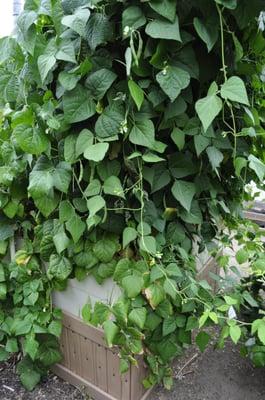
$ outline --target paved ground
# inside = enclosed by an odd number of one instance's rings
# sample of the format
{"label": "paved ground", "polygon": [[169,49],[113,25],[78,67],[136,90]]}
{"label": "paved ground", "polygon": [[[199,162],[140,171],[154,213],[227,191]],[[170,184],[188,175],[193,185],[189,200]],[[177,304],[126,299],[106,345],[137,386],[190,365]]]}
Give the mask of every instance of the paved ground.
{"label": "paved ground", "polygon": [[[150,398],[150,400],[265,400],[265,369],[254,369],[248,360],[240,357],[239,353],[232,344],[228,344],[224,350],[214,350],[210,347],[204,354],[200,354],[197,349],[191,348],[186,354],[184,358],[175,363],[174,370],[175,376],[174,387],[170,392],[160,388],[156,388]],[[31,393],[26,392],[21,386],[10,365],[1,364],[0,367],[0,400],[86,400],[90,399],[79,390],[64,382],[55,376],[51,375]]]}

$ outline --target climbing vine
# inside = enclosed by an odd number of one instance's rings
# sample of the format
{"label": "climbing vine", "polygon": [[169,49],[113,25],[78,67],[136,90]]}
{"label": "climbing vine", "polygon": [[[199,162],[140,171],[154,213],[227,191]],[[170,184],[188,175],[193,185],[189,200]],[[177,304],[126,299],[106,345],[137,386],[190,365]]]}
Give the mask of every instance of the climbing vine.
{"label": "climbing vine", "polygon": [[[24,10],[18,19],[16,37],[0,39],[0,101],[1,105],[0,158],[0,294],[0,361],[21,350],[23,356],[17,369],[23,384],[30,389],[39,381],[46,368],[60,360],[57,341],[61,333],[60,311],[52,308],[51,295],[54,290],[65,290],[69,278],[84,279],[91,275],[100,283],[111,277],[120,287],[123,295],[113,304],[85,304],[82,315],[85,321],[103,327],[108,345],[120,345],[121,371],[126,371],[130,362],[137,364],[137,355],[143,354],[150,368],[150,374],[144,383],[147,387],[161,381],[169,388],[172,383],[171,361],[191,343],[191,332],[208,322],[237,324],[227,313],[227,301],[216,297],[208,283],[197,279],[196,262],[198,255],[206,249],[218,254],[215,238],[239,220],[243,201],[249,199],[243,188],[252,180],[263,182],[265,174],[263,143],[264,123],[264,27],[263,0],[229,0],[152,0],[148,1],[26,0]],[[195,339],[202,351],[210,338],[206,332],[200,331]],[[226,336],[234,337],[234,329],[229,329]]]}

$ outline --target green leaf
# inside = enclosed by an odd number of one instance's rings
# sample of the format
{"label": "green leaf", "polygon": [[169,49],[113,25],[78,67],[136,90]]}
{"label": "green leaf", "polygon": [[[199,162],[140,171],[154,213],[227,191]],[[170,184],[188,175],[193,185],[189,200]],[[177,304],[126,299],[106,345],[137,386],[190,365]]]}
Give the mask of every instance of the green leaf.
{"label": "green leaf", "polygon": [[48,332],[52,335],[53,335],[58,338],[61,336],[62,328],[62,324],[61,322],[57,320],[53,320],[49,325],[48,328]]}
{"label": "green leaf", "polygon": [[231,76],[221,87],[221,95],[223,99],[233,101],[247,105],[249,105],[248,95],[246,90],[245,85],[242,79],[236,76]]}
{"label": "green leaf", "polygon": [[56,42],[55,39],[51,39],[44,51],[44,53],[39,56],[37,61],[38,65],[39,72],[42,80],[42,82],[44,82],[48,75],[51,70],[52,70],[56,63],[56,57],[55,57],[57,50]]}
{"label": "green leaf", "polygon": [[93,161],[98,162],[103,160],[109,148],[109,143],[97,143],[93,145],[90,145],[84,152],[84,157],[89,160]]}
{"label": "green leaf", "polygon": [[102,99],[107,91],[111,86],[118,76],[110,70],[106,69],[107,68],[102,68],[90,74],[86,80],[85,85],[87,87],[90,94],[94,99],[98,100]]}
{"label": "green leaf", "polygon": [[126,294],[129,298],[134,298],[138,296],[143,288],[144,284],[143,278],[141,276],[135,275],[131,275],[133,276],[128,276],[123,278],[121,284]]}
{"label": "green leaf", "polygon": [[28,354],[33,361],[35,360],[38,352],[39,346],[39,344],[37,340],[36,340],[30,335],[31,336],[26,336],[26,337],[23,343],[23,349],[26,354]]}
{"label": "green leaf", "polygon": [[86,31],[85,36],[91,49],[95,51],[96,47],[110,40],[112,40],[113,34],[113,26],[106,15],[103,13],[93,13],[93,14],[88,21],[86,28]]}
{"label": "green leaf", "polygon": [[45,217],[47,218],[57,207],[60,199],[58,195],[56,195],[52,198],[44,197],[38,198],[34,198],[34,202],[36,206],[44,216]]}
{"label": "green leaf", "polygon": [[206,332],[202,331],[196,336],[196,343],[198,346],[201,352],[205,352],[204,351],[210,340],[210,337]]}
{"label": "green leaf", "polygon": [[136,308],[134,309],[130,312],[128,317],[129,321],[135,324],[142,330],[144,327],[146,319],[147,313],[147,312],[146,308],[142,307],[140,308]]}
{"label": "green leaf", "polygon": [[1,282],[0,285],[0,300],[4,300],[6,299],[7,289],[6,283]]}
{"label": "green leaf", "polygon": [[90,11],[86,8],[82,8],[82,9],[78,8],[74,13],[73,15],[67,15],[62,18],[61,23],[66,26],[70,28],[81,36],[84,36],[85,32],[86,25],[90,15]]}
{"label": "green leaf", "polygon": [[66,223],[66,228],[71,235],[73,239],[74,243],[77,243],[83,234],[86,228],[86,226],[85,222],[82,221],[81,217],[76,214],[75,213]]}
{"label": "green leaf", "polygon": [[193,198],[196,192],[196,188],[194,184],[195,183],[180,180],[176,180],[171,189],[173,195],[188,212],[190,211]]}
{"label": "green leaf", "polygon": [[67,39],[63,39],[65,40],[62,40],[58,48],[58,50],[56,54],[56,58],[59,60],[60,60],[76,64],[75,49],[74,45],[72,41]]}
{"label": "green leaf", "polygon": [[215,170],[220,167],[220,165],[222,162],[224,158],[222,152],[215,147],[213,146],[209,146],[206,151],[211,165],[213,169],[214,170]]}
{"label": "green leaf", "polygon": [[158,284],[152,284],[144,290],[145,295],[152,308],[154,309],[163,301],[165,297],[165,293],[163,287],[162,287]]}
{"label": "green leaf", "polygon": [[29,333],[32,327],[32,323],[30,321],[26,320],[15,320],[15,322],[13,328],[14,332],[16,336],[22,336]]}
{"label": "green leaf", "polygon": [[72,134],[68,136],[67,136],[64,142],[64,158],[66,162],[73,163],[76,161],[76,153],[75,149],[76,143],[76,135]]}
{"label": "green leaf", "polygon": [[261,322],[258,327],[258,337],[260,341],[261,341],[264,346],[265,344],[265,321],[263,320],[261,320]]}
{"label": "green leaf", "polygon": [[79,134],[76,141],[75,151],[76,157],[80,157],[79,156],[84,153],[84,151],[92,145],[93,145],[94,137],[93,133],[89,130],[87,129],[83,129]]}
{"label": "green leaf", "polygon": [[87,304],[85,304],[82,309],[82,319],[87,323],[89,323],[91,319],[91,312],[92,312],[91,308],[91,304],[89,303]]}
{"label": "green leaf", "polygon": [[248,261],[249,256],[248,252],[244,249],[241,249],[236,252],[236,259],[239,264],[243,264]]}
{"label": "green leaf", "polygon": [[96,136],[103,139],[115,136],[119,134],[121,130],[121,127],[124,121],[125,117],[124,112],[124,108],[118,104],[112,102],[111,105],[105,108],[103,112],[97,120],[95,127]]}
{"label": "green leaf", "polygon": [[180,151],[183,150],[183,149],[185,145],[185,134],[182,130],[178,128],[174,128],[171,134],[171,138],[173,141],[177,146]]}
{"label": "green leaf", "polygon": [[229,329],[229,333],[232,340],[235,344],[237,344],[241,336],[241,330],[239,326],[235,325],[234,326],[230,326]]}
{"label": "green leaf", "polygon": [[150,254],[155,255],[156,253],[157,248],[156,245],[156,241],[154,237],[152,236],[145,236],[141,237],[139,242],[141,250]]}
{"label": "green leaf", "polygon": [[70,241],[68,237],[67,236],[63,230],[62,232],[58,232],[57,234],[53,236],[53,241],[56,248],[56,250],[59,254],[61,253],[66,249],[67,249],[70,243]]}
{"label": "green leaf", "polygon": [[201,99],[196,102],[195,107],[197,113],[202,123],[205,133],[222,109],[223,105],[222,100],[215,94],[211,94],[213,95],[208,95],[204,98]]}
{"label": "green leaf", "polygon": [[178,15],[176,16],[172,22],[167,21],[163,19],[156,19],[148,23],[145,30],[147,35],[151,36],[152,38],[159,39],[164,39],[173,40],[181,42],[182,41],[180,36]]}
{"label": "green leaf", "polygon": [[68,278],[72,271],[72,266],[69,260],[65,257],[58,255],[52,254],[49,261],[49,265],[47,271],[47,275],[50,280],[54,278],[58,280],[59,281],[63,281]]}
{"label": "green leaf", "polygon": [[112,321],[108,320],[109,321],[105,321],[103,325],[104,331],[105,336],[106,340],[108,346],[111,347],[113,346],[113,342],[115,338],[115,337],[119,331],[119,329],[117,325]]}
{"label": "green leaf", "polygon": [[80,76],[70,73],[66,71],[61,71],[58,76],[58,80],[59,82],[65,90],[69,91],[73,90],[76,86],[79,80],[80,80]]}
{"label": "green leaf", "polygon": [[99,211],[103,208],[104,208],[106,204],[104,198],[101,196],[94,196],[88,200],[87,201],[87,207],[89,211],[89,215],[90,219],[92,217]]}
{"label": "green leaf", "polygon": [[211,144],[211,140],[208,138],[200,134],[201,135],[198,135],[194,136],[194,143],[197,156],[199,157],[202,152]]}
{"label": "green leaf", "polygon": [[48,137],[40,128],[34,127],[30,127],[25,124],[21,124],[16,126],[13,132],[15,138],[19,146],[24,152],[36,155],[38,155],[46,151],[48,147],[49,143]]}
{"label": "green leaf", "polygon": [[168,317],[163,320],[162,334],[164,336],[166,336],[175,331],[177,327],[175,317]]}
{"label": "green leaf", "polygon": [[154,150],[160,153],[164,152],[166,146],[162,143],[155,140],[155,132],[153,122],[150,120],[142,120],[140,121],[136,121],[130,132],[129,139],[132,143],[138,145],[149,148],[149,149]]}
{"label": "green leaf", "polygon": [[37,371],[32,368],[33,369],[25,369],[20,375],[20,379],[22,384],[28,391],[32,391],[38,383],[39,383],[41,379],[41,375]]}
{"label": "green leaf", "polygon": [[5,350],[10,353],[15,353],[19,351],[18,344],[18,342],[16,338],[12,338],[8,339],[6,343]]}
{"label": "green leaf", "polygon": [[218,39],[218,34],[219,34],[217,26],[210,22],[204,22],[198,18],[196,16],[193,21],[194,26],[197,33],[202,40],[206,43],[208,51],[209,52],[211,51]]}
{"label": "green leaf", "polygon": [[65,116],[66,121],[70,123],[74,123],[82,121],[87,119],[94,115],[96,111],[96,107],[94,102],[89,96],[87,90],[80,85],[78,85],[75,89],[71,91],[66,93],[63,97],[63,108]]}
{"label": "green leaf", "polygon": [[69,220],[75,213],[74,209],[71,203],[67,200],[60,202],[59,209],[59,216],[60,222],[65,222]]}
{"label": "green leaf", "polygon": [[121,183],[119,178],[115,176],[110,176],[109,179],[108,177],[104,183],[103,188],[103,189],[106,195],[107,194],[120,197],[124,199],[125,199],[124,191]]}
{"label": "green leaf", "polygon": [[241,176],[241,173],[242,169],[246,167],[247,165],[247,160],[245,158],[241,157],[237,157],[234,162],[235,172],[236,172],[236,176],[239,177]]}
{"label": "green leaf", "polygon": [[137,107],[138,111],[141,109],[142,104],[144,100],[144,93],[142,89],[132,80],[129,80],[128,83],[129,90],[132,97]]}
{"label": "green leaf", "polygon": [[136,6],[130,6],[123,11],[122,16],[122,27],[123,35],[126,36],[130,34],[130,30],[136,30],[142,26],[146,24],[146,19],[141,8]]}
{"label": "green leaf", "polygon": [[110,262],[116,252],[116,246],[115,242],[109,239],[101,239],[96,242],[93,248],[93,251],[97,258],[102,262]]}
{"label": "green leaf", "polygon": [[150,5],[149,6],[159,14],[165,18],[172,22],[174,22],[176,14],[176,1],[174,0],[151,0],[148,4]]}
{"label": "green leaf", "polygon": [[261,182],[262,180],[263,182],[265,175],[265,164],[259,159],[253,155],[251,153],[248,158],[249,164],[249,168],[253,170],[256,174]]}
{"label": "green leaf", "polygon": [[130,243],[136,239],[138,235],[137,231],[134,228],[130,227],[126,227],[123,232],[123,248],[124,248]]}
{"label": "green leaf", "polygon": [[188,86],[190,82],[190,76],[188,72],[178,67],[170,66],[166,66],[163,70],[156,75],[156,79],[159,84],[161,88],[168,96],[172,102],[179,96],[180,92]]}

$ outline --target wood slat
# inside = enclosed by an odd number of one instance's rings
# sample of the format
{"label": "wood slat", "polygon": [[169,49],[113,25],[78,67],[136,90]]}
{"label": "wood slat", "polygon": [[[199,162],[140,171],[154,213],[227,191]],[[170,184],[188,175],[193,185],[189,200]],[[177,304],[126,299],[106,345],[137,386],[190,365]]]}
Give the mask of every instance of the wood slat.
{"label": "wood slat", "polygon": [[70,349],[67,333],[67,329],[64,327],[63,327],[61,336],[60,341],[60,346],[63,357],[62,364],[63,365],[67,367],[71,366],[70,365],[69,356],[69,347]]}
{"label": "wood slat", "polygon": [[121,376],[119,370],[119,363],[120,365],[118,354],[109,350],[107,350],[107,377],[108,393],[112,395],[116,398],[120,400],[127,400],[126,398],[122,398],[122,385]]}
{"label": "wood slat", "polygon": [[79,334],[69,329],[67,332],[69,345],[69,358],[70,370],[77,374],[81,376],[81,368],[82,370],[81,361],[80,338]]}
{"label": "wood slat", "polygon": [[95,382],[95,372],[96,368],[94,354],[94,349],[93,342],[92,342],[86,338],[80,335],[80,342],[81,356],[80,360],[81,364],[81,373],[80,375],[85,379],[89,381],[94,384]]}
{"label": "wood slat", "polygon": [[96,385],[101,389],[107,392],[107,351],[106,347],[101,345],[95,342],[94,347],[94,356],[96,367]]}

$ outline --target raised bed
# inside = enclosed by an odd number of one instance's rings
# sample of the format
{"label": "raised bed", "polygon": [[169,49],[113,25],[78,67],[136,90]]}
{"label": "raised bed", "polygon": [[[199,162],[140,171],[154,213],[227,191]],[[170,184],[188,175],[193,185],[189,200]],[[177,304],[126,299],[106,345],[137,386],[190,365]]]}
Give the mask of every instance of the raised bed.
{"label": "raised bed", "polygon": [[61,349],[63,356],[63,360],[61,364],[55,366],[53,370],[57,375],[75,385],[81,387],[96,400],[145,400],[149,396],[150,392],[145,390],[141,382],[145,377],[148,371],[145,367],[143,360],[140,358],[138,362],[138,368],[132,365],[126,374],[121,375],[119,371],[119,359],[117,349],[109,349],[105,343],[103,331],[90,325],[85,324],[77,317],[68,313],[64,312],[63,321],[63,330],[61,338]]}

